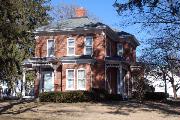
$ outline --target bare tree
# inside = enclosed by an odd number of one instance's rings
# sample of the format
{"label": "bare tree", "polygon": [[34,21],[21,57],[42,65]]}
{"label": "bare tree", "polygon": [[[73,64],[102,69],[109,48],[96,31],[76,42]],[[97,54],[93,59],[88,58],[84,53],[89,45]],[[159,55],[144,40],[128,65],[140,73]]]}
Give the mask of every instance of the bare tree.
{"label": "bare tree", "polygon": [[[180,50],[179,51],[180,43],[180,1],[178,0],[130,0],[126,2],[122,3],[121,3],[116,0],[113,6],[115,7],[119,15],[123,18],[121,22],[125,25],[130,25],[137,24],[141,26],[141,30],[147,34],[149,34],[150,38],[145,40],[145,47],[141,49],[143,52],[141,56],[141,60],[147,63],[152,66],[152,70],[155,69],[159,68],[160,70],[163,74],[163,78],[164,82],[167,80],[170,80],[173,90],[175,99],[177,97],[176,93],[179,88],[179,86],[176,82],[175,84],[174,75],[177,75],[177,72],[179,72],[179,63],[176,62],[180,60],[179,56]],[[166,85],[166,82],[165,84],[165,91],[167,90]]]}
{"label": "bare tree", "polygon": [[[65,19],[76,17],[75,9],[81,7],[75,4],[71,4],[61,3],[59,5],[55,6],[52,10],[52,16],[54,21],[57,22],[58,22]],[[92,19],[97,20],[98,20],[98,16],[97,18],[94,14],[90,13],[86,8],[86,16]]]}

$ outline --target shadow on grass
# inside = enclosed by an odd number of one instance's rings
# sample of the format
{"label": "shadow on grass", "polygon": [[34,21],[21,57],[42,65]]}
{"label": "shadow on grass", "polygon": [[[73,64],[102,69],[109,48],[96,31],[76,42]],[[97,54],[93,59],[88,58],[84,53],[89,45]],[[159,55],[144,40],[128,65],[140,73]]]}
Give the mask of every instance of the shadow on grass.
{"label": "shadow on grass", "polygon": [[30,106],[20,107],[19,109],[11,111],[7,111],[13,108],[15,106],[21,105],[24,104],[24,105],[28,103],[34,102],[34,100],[18,100],[16,101],[11,101],[10,100],[9,105],[7,105],[0,107],[0,115],[3,114],[19,114],[25,112],[34,108],[38,107],[40,105],[36,105]]}
{"label": "shadow on grass", "polygon": [[166,115],[180,115],[180,101],[168,101],[163,103],[150,101],[146,101],[143,103],[139,103],[135,101],[121,101],[117,102],[111,102],[103,103],[104,106],[109,106],[111,110],[112,109],[114,109],[110,112],[107,113],[113,114],[128,115],[132,113],[135,113],[140,111],[145,112],[160,111],[162,113]]}

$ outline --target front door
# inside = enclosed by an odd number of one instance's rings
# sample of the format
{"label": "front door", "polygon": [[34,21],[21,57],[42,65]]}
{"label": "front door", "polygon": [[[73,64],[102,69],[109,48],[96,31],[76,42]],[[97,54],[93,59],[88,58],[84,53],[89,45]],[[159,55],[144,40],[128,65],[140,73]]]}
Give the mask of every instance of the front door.
{"label": "front door", "polygon": [[44,88],[44,92],[54,91],[54,73],[51,71],[45,71],[47,72],[43,72]]}

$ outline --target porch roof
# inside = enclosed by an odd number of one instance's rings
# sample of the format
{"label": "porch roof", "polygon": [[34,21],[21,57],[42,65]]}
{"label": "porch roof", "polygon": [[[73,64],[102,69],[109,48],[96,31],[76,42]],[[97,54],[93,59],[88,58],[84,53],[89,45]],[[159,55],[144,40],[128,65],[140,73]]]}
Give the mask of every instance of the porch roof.
{"label": "porch roof", "polygon": [[91,63],[91,64],[95,63],[96,60],[91,57],[93,56],[87,55],[84,55],[80,56],[64,56],[60,58],[60,62],[65,63]]}
{"label": "porch roof", "polygon": [[81,56],[64,56],[60,58],[50,57],[34,57],[29,59],[25,59],[22,64],[22,66],[24,66],[26,68],[32,68],[40,66],[45,67],[45,66],[48,67],[52,67],[60,63],[60,64],[63,63],[70,63],[68,64],[75,63],[88,63],[92,64],[96,62],[95,61],[91,56],[87,55],[83,55]]}

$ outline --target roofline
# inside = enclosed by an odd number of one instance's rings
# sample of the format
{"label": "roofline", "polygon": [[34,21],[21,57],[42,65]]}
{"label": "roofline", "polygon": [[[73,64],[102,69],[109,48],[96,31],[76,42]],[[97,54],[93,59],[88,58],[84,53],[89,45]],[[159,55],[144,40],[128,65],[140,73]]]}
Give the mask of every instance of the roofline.
{"label": "roofline", "polygon": [[66,32],[78,30],[83,30],[81,29],[85,30],[96,29],[94,28],[99,29],[104,29],[108,26],[106,25],[101,26],[103,25],[95,27],[86,27],[72,28],[60,29],[56,29],[42,30],[36,30],[32,33],[36,33],[34,34],[38,33],[47,32],[51,33],[56,32]]}
{"label": "roofline", "polygon": [[105,24],[104,26],[100,26],[87,28],[83,27],[85,28],[80,28],[70,29],[72,28],[57,30],[59,29],[53,29],[46,31],[42,30],[41,32],[41,30],[37,31],[32,32],[36,35],[38,35],[46,33],[47,35],[47,33],[50,34],[54,34],[58,33],[65,34],[71,32],[87,31],[93,30],[94,31],[103,30],[107,28],[107,27]]}

